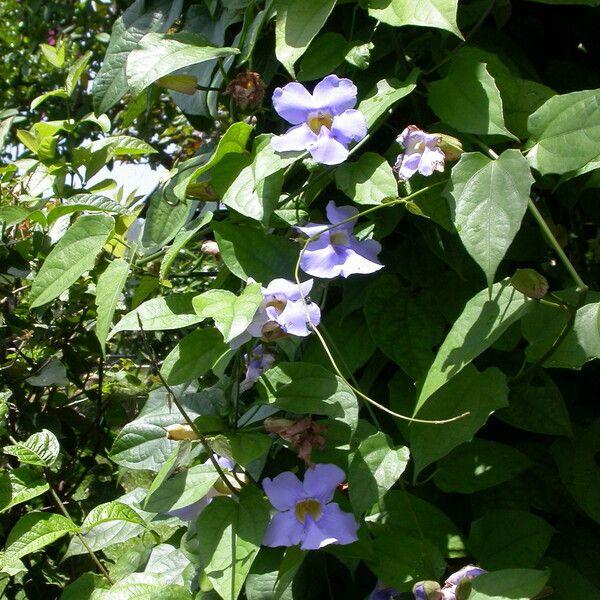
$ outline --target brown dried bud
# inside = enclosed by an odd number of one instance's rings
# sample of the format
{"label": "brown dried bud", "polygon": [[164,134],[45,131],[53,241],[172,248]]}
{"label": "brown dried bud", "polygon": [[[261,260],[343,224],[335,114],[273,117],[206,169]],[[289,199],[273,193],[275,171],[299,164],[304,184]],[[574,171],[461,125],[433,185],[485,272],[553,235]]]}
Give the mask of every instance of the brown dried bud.
{"label": "brown dried bud", "polygon": [[246,71],[248,72],[240,73],[226,86],[225,94],[230,94],[238,107],[242,110],[253,109],[259,106],[262,102],[265,95],[266,87],[259,74],[255,72]]}
{"label": "brown dried bud", "polygon": [[313,421],[311,417],[307,416],[297,421],[286,419],[267,418],[264,422],[265,430],[271,433],[276,433],[291,444],[297,451],[299,456],[309,467],[313,465],[311,458],[311,453],[313,448],[323,449],[326,443],[326,440],[323,434],[327,431],[327,426],[319,424]]}
{"label": "brown dried bud", "polygon": [[191,427],[190,425],[184,424],[176,424],[165,427],[167,434],[167,438],[173,440],[194,440],[199,439],[197,435]]}
{"label": "brown dried bud", "polygon": [[219,248],[216,242],[211,240],[204,240],[201,245],[201,252],[204,254],[213,256],[219,262],[221,259]]}

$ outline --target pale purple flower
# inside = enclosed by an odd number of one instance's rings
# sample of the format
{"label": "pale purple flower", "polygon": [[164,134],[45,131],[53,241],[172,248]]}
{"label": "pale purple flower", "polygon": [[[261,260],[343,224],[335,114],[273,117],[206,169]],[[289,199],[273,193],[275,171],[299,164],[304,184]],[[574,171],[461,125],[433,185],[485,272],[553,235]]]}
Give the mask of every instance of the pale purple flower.
{"label": "pale purple flower", "polygon": [[244,380],[240,383],[240,391],[246,391],[252,387],[263,373],[272,367],[277,357],[263,345],[259,344],[248,354],[244,356],[247,368]]}
{"label": "pale purple flower", "polygon": [[449,576],[445,581],[445,585],[442,589],[437,582],[429,581],[418,582],[413,588],[413,593],[415,600],[457,600],[457,593],[459,584],[464,580],[471,580],[480,575],[487,572],[479,567],[468,565]]}
{"label": "pale purple flower", "polygon": [[378,581],[374,589],[369,597],[369,600],[392,600],[395,596],[399,595],[399,592],[393,588],[387,587],[382,581]]}
{"label": "pale purple flower", "polygon": [[[300,266],[302,270],[308,274],[321,278],[347,277],[352,274],[366,274],[375,272],[383,267],[376,256],[381,250],[381,245],[375,240],[365,240],[359,241],[353,234],[353,230],[356,219],[329,229],[330,225],[310,223],[302,227],[295,228],[310,237],[320,235],[317,239],[308,242],[301,257]],[[338,207],[331,200],[326,207],[327,218],[332,226],[352,217],[359,212],[356,208],[349,206]]]}
{"label": "pale purple flower", "polygon": [[450,588],[455,589],[463,579],[471,580],[486,572],[485,570],[479,567],[472,565],[467,565],[458,571],[449,576],[445,581],[444,590]]}
{"label": "pale purple flower", "polygon": [[272,280],[266,287],[261,287],[263,299],[246,331],[232,340],[230,344],[233,349],[238,348],[253,337],[268,341],[279,339],[288,335],[293,335],[303,337],[309,335],[312,331],[308,326],[308,322],[316,326],[320,321],[320,310],[317,304],[311,301],[308,295],[313,285],[314,280],[310,279],[298,285],[285,279],[280,278]]}
{"label": "pale purple flower", "polygon": [[404,181],[410,178],[417,172],[425,176],[431,176],[435,170],[443,172],[445,156],[439,145],[442,137],[437,134],[429,134],[421,130],[416,125],[410,125],[397,137],[396,141],[404,146],[404,151],[398,156],[393,170],[397,171],[399,180]]}
{"label": "pale purple flower", "polygon": [[337,503],[331,502],[336,488],[345,480],[345,473],[334,464],[318,464],[312,469],[308,469],[302,483],[292,472],[284,472],[272,479],[266,477],[263,481],[263,487],[271,503],[277,510],[270,522],[263,540],[263,545],[271,547],[300,545],[302,550],[315,550],[331,544],[350,544],[357,540],[358,523],[353,515],[342,511]]}
{"label": "pale purple flower", "polygon": [[[222,490],[217,487],[218,483],[210,489],[206,495],[197,501],[187,506],[182,507],[178,509],[171,510],[166,513],[171,516],[176,517],[183,521],[194,521],[200,514],[212,501],[213,497],[229,494],[224,494]],[[232,471],[235,467],[235,463],[225,457],[215,455],[217,462],[222,469]],[[210,459],[207,459],[204,464],[211,464]]]}
{"label": "pale purple flower", "polygon": [[328,165],[341,164],[348,156],[348,146],[353,141],[360,141],[366,136],[367,130],[366,119],[360,111],[353,109],[356,103],[357,87],[348,79],[338,77],[332,74],[327,76],[315,86],[312,94],[300,83],[292,82],[281,88],[276,88],[273,94],[273,104],[276,111],[281,117],[293,125],[285,134],[273,138],[271,143],[274,150],[279,152],[307,150],[316,162]]}

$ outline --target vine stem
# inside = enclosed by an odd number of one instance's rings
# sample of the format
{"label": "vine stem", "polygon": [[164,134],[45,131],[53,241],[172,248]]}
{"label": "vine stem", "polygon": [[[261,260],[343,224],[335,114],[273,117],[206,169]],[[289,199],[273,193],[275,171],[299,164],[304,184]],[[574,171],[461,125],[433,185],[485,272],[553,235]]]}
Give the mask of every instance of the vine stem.
{"label": "vine stem", "polygon": [[308,238],[300,252],[295,265],[294,276],[307,319],[307,324],[317,337],[323,348],[336,374],[363,400],[369,404],[397,418],[411,422],[440,425],[455,421],[467,416],[469,411],[448,419],[440,420],[429,420],[412,417],[395,412],[374,400],[348,381],[340,369],[327,343],[318,328],[311,322],[305,297],[300,287],[300,263],[309,243],[316,240],[324,233],[347,223],[353,222],[360,217],[388,207],[406,203],[426,192],[446,182],[438,182],[419,190],[403,198],[398,198],[387,203],[375,206],[327,227],[319,233]]}
{"label": "vine stem", "polygon": [[207,451],[210,461],[221,479],[227,487],[236,497],[240,494],[231,483],[216,459],[215,454],[206,437],[202,434],[181,403],[174,392],[160,372],[154,351],[147,340],[139,314],[137,314],[138,323],[140,328],[143,343],[146,348],[149,360],[156,371],[161,382],[167,391],[169,398],[178,409],[185,420]]}
{"label": "vine stem", "polygon": [[[91,558],[107,581],[112,585],[114,583],[108,572],[102,564],[92,549],[80,533],[76,533],[77,537],[87,551]],[[50,484],[49,491],[55,503],[64,516],[70,520],[72,520],[65,506],[52,486]]]}

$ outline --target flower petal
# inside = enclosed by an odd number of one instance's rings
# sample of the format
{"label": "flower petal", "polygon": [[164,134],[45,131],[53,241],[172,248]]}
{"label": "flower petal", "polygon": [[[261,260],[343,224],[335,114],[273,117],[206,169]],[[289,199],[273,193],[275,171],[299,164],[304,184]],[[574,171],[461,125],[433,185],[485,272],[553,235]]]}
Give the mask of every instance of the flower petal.
{"label": "flower petal", "polygon": [[304,491],[302,484],[296,476],[291,472],[283,472],[272,479],[268,478],[264,479],[262,484],[265,492],[271,503],[276,509],[281,511],[294,509],[297,502],[305,498]]}
{"label": "flower petal", "polygon": [[[280,294],[287,299],[296,300],[300,298],[300,293],[298,289],[298,285],[294,282],[282,278],[278,278],[271,281],[262,291],[265,296],[269,296],[277,294]],[[310,279],[300,284],[300,287],[304,296],[308,295],[313,285],[313,280]]]}
{"label": "flower petal", "polygon": [[[327,218],[331,224],[336,224],[340,222],[355,216],[359,212],[357,208],[350,206],[343,206],[337,207],[333,201],[330,201],[327,205],[326,210]],[[351,233],[353,228],[353,222],[349,222],[351,229],[349,233]]]}
{"label": "flower petal", "polygon": [[346,259],[341,269],[340,274],[344,277],[354,274],[367,274],[375,272],[383,268],[376,255],[381,249],[380,244],[373,240],[367,240],[361,241],[355,240],[351,240],[350,245],[346,250]]}
{"label": "flower petal", "polygon": [[234,350],[238,349],[244,344],[250,340],[254,336],[247,330],[246,330],[234,338],[229,342],[230,347]]}
{"label": "flower petal", "polygon": [[416,173],[419,168],[421,159],[421,153],[414,153],[409,155],[405,154],[399,155],[394,168],[398,173],[398,178],[402,181],[406,180]]}
{"label": "flower petal", "polygon": [[315,236],[321,233],[329,227],[323,224],[308,223],[303,226],[294,226],[295,229],[303,233],[309,237]]}
{"label": "flower petal", "polygon": [[348,150],[343,144],[332,136],[331,131],[324,126],[322,126],[317,139],[309,144],[307,148],[313,159],[320,164],[331,165],[341,164],[348,156]]}
{"label": "flower petal", "polygon": [[438,148],[431,149],[426,147],[423,152],[419,168],[419,173],[425,176],[430,176],[436,170],[443,172],[445,156],[442,150]]}
{"label": "flower petal", "polygon": [[336,465],[332,464],[317,464],[314,468],[306,470],[303,486],[306,497],[318,499],[324,504],[330,502],[338,485],[342,483],[346,478],[344,471]]}
{"label": "flower petal", "polygon": [[313,276],[325,279],[333,278],[339,276],[345,259],[345,254],[342,252],[337,252],[329,242],[323,245],[320,239],[308,244],[305,251],[300,260],[300,268],[306,273]]}
{"label": "flower petal", "polygon": [[357,532],[359,525],[353,515],[342,511],[336,503],[331,503],[323,508],[323,512],[319,520],[315,522],[312,518],[307,517],[305,524],[305,531],[303,540],[301,546],[302,550],[318,549],[330,544],[335,543],[345,545],[357,541]]}
{"label": "flower petal", "polygon": [[306,123],[304,123],[291,128],[284,134],[278,136],[274,136],[271,140],[271,145],[274,150],[278,152],[282,152],[306,150],[309,145],[317,142],[317,135],[310,129]]}
{"label": "flower petal", "polygon": [[309,316],[311,324],[316,325],[320,322],[320,311],[317,304],[313,302],[306,303],[306,311],[302,300],[288,301],[285,308],[279,316],[277,321],[281,327],[286,333],[303,337],[312,334],[312,330],[307,327],[307,323]]}
{"label": "flower petal", "polygon": [[354,107],[356,103],[357,89],[350,79],[344,78],[340,78],[333,74],[326,77],[316,85],[313,91],[314,104],[316,109],[329,109],[335,115],[340,115],[345,111]]}
{"label": "flower petal", "polygon": [[272,518],[268,526],[263,539],[263,545],[271,547],[284,546],[293,546],[299,544],[302,540],[304,528],[303,524],[296,519],[293,511],[277,512]]}
{"label": "flower petal", "polygon": [[303,85],[297,82],[290,82],[282,88],[275,88],[273,95],[273,105],[277,113],[284,119],[294,125],[307,121],[308,114],[314,107],[314,103],[313,98]]}
{"label": "flower petal", "polygon": [[[263,327],[270,319],[264,306],[259,306],[251,322],[247,328],[247,334],[251,337],[261,337]],[[251,338],[248,338],[246,341]],[[240,346],[237,346],[235,349]]]}
{"label": "flower petal", "polygon": [[359,110],[347,110],[340,115],[334,117],[332,124],[332,133],[335,138],[347,146],[352,141],[360,141],[367,135],[367,124],[364,116]]}

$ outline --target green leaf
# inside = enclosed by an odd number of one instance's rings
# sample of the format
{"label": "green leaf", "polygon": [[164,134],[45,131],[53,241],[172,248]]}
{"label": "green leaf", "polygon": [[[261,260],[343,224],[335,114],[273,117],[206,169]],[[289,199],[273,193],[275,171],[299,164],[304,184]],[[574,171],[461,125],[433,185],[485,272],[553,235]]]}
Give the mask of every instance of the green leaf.
{"label": "green leaf", "polygon": [[246,486],[241,492],[238,501],[226,497],[215,498],[200,515],[197,524],[198,545],[206,575],[220,596],[226,600],[236,600],[242,588],[246,577],[261,545],[269,520],[269,504],[256,486]]}
{"label": "green leaf", "polygon": [[66,199],[64,199],[61,204],[51,209],[48,214],[47,219],[48,225],[52,224],[60,217],[70,213],[82,211],[95,212],[105,212],[119,214],[124,214],[128,211],[125,207],[108,197],[96,194],[78,194]]}
{"label": "green leaf", "polygon": [[212,219],[213,213],[209,211],[201,217],[190,222],[176,235],[174,241],[165,254],[161,263],[159,275],[161,279],[166,278],[172,264],[181,250],[185,247],[200,229],[209,223]]}
{"label": "green leaf", "polygon": [[439,118],[461,132],[490,135],[494,134],[516,139],[505,126],[502,101],[499,91],[494,80],[487,70],[485,64],[467,57],[457,57],[452,63],[447,77],[431,84],[428,99],[428,103]]}
{"label": "green leaf", "polygon": [[411,25],[436,28],[448,31],[464,39],[456,23],[458,0],[369,0],[369,15],[378,20],[396,27]]}
{"label": "green leaf", "polygon": [[291,278],[293,273],[299,250],[297,246],[283,237],[268,235],[261,229],[245,225],[237,225],[225,222],[213,222],[212,226],[219,249],[225,264],[233,274],[245,281],[250,277],[261,283],[265,284],[278,277]]}
{"label": "green leaf", "polygon": [[143,534],[146,528],[146,519],[150,520],[153,515],[141,511],[137,508],[140,496],[143,496],[143,490],[138,488],[132,492],[120,497],[115,501],[100,505],[90,511],[82,527],[81,540],[79,536],[72,538],[65,554],[64,558],[86,554],[88,550],[83,542],[95,552],[131,539]]}
{"label": "green leaf", "polygon": [[183,5],[183,0],[165,0],[149,3],[144,0],[136,0],[114,23],[109,44],[101,67],[94,81],[93,94],[94,110],[97,115],[105,112],[119,101],[128,90],[126,78],[125,67],[129,53],[136,48],[138,43],[147,32],[166,31],[179,16]]}
{"label": "green leaf", "polygon": [[191,218],[199,202],[193,201],[179,201],[174,205],[167,197],[168,189],[159,183],[159,188],[151,194],[148,206],[148,210],[142,236],[142,244],[147,248],[162,247],[174,238],[182,229]]}
{"label": "green leaf", "polygon": [[99,276],[96,288],[96,304],[97,308],[96,335],[99,341],[104,355],[107,336],[111,325],[118,302],[129,273],[129,263],[123,259],[117,258],[111,262],[104,272]]}
{"label": "green leaf", "polygon": [[549,571],[538,571],[527,569],[507,569],[483,574],[475,578],[472,582],[472,590],[468,600],[529,600],[536,597],[543,591],[549,576]]}
{"label": "green leaf", "polygon": [[487,570],[494,570],[515,567],[534,567],[543,555],[550,542],[555,530],[543,519],[529,512],[510,510],[488,510],[485,515],[472,524],[468,543],[470,549],[480,565]]}
{"label": "green leaf", "polygon": [[[271,135],[262,135],[256,138],[254,149],[254,155],[250,162],[241,169],[233,181],[226,188],[222,197],[222,202],[239,213],[250,218],[267,224],[274,209],[279,200],[283,183],[283,170],[297,160],[305,152],[291,152],[279,153],[275,152],[271,145]],[[234,156],[232,160],[240,161]],[[220,166],[230,164],[224,162]]]}
{"label": "green leaf", "polygon": [[450,181],[444,193],[448,198],[455,225],[463,243],[468,252],[484,271],[488,285],[492,285],[496,271],[518,231],[526,211],[531,186],[534,180],[531,174],[527,161],[518,150],[506,150],[495,161],[479,153],[465,153],[453,168]]}
{"label": "green leaf", "polygon": [[433,420],[448,419],[468,412],[469,414],[455,421],[441,425],[414,423],[410,423],[410,447],[415,466],[415,478],[423,468],[447,454],[457,446],[472,439],[475,434],[485,423],[490,414],[495,410],[507,405],[508,390],[505,376],[497,369],[491,368],[479,374],[473,366],[469,365],[450,380],[448,384],[435,392],[417,413],[418,418]]}
{"label": "green leaf", "polygon": [[277,58],[283,65],[292,77],[295,78],[294,63],[303,55],[310,43],[323,27],[335,5],[336,0],[306,0],[302,2],[296,2],[292,0],[276,0],[275,5],[277,13],[276,20],[275,53]]}
{"label": "green leaf", "polygon": [[198,328],[182,338],[164,360],[161,370],[162,375],[170,386],[187,382],[203,375],[209,371],[221,355],[230,348],[223,341],[221,334],[215,329],[211,328],[203,329]]}
{"label": "green leaf", "polygon": [[551,453],[558,467],[560,478],[563,483],[570,493],[579,507],[593,520],[600,524],[600,471],[597,464],[597,457],[600,450],[600,420],[596,420],[587,428],[580,431],[572,443],[566,440],[559,440],[551,447]]}
{"label": "green leaf", "polygon": [[84,520],[81,527],[81,533],[84,535],[88,534],[92,529],[100,525],[108,522],[123,521],[136,524],[145,527],[145,523],[138,513],[129,506],[121,502],[115,501],[111,501],[94,507],[88,514]]}
{"label": "green leaf", "polygon": [[260,390],[267,402],[283,410],[292,412],[299,415],[310,413],[326,415],[349,426],[352,431],[356,429],[358,422],[358,403],[353,391],[343,380],[326,369],[318,365],[298,362],[294,363],[281,363],[264,373],[259,380]]}
{"label": "green leaf", "polygon": [[60,447],[56,436],[49,430],[44,429],[32,435],[24,442],[20,442],[14,445],[6,446],[3,449],[3,453],[18,457],[20,462],[38,466],[48,467],[52,465],[56,460],[60,451]]}
{"label": "green leaf", "polygon": [[465,556],[465,547],[461,532],[447,516],[436,506],[408,492],[399,490],[392,490],[384,496],[380,502],[365,519],[369,526],[375,533],[393,530],[397,530],[417,539],[422,536],[436,546],[443,556],[453,558]]}
{"label": "green leaf", "polygon": [[335,72],[338,66],[342,64],[347,53],[350,45],[343,35],[335,32],[328,32],[316,37],[311,43],[303,57],[300,65],[300,69],[297,77],[298,81],[314,81],[322,78],[333,72]]}
{"label": "green leaf", "polygon": [[511,387],[508,407],[497,412],[495,416],[499,419],[517,428],[536,433],[560,436],[572,436],[572,431],[568,411],[559,388],[547,374],[542,371],[539,376],[530,381]]}
{"label": "green leaf", "polygon": [[100,151],[105,151],[108,158],[119,156],[128,156],[133,157],[156,153],[157,151],[149,144],[135,137],[124,135],[116,135],[105,137],[94,141],[88,146],[82,148],[92,153],[96,153]]}
{"label": "green leaf", "polygon": [[217,453],[232,460],[244,468],[251,462],[267,455],[273,441],[270,436],[260,433],[241,432],[239,433],[229,433],[221,434],[211,438],[211,442],[214,449]]}
{"label": "green leaf", "polygon": [[419,73],[418,69],[414,69],[402,83],[396,79],[392,78],[385,79],[378,81],[374,89],[359,104],[358,109],[365,117],[369,131],[372,130],[377,121],[392,108],[393,105],[401,99],[410,94],[416,87],[416,83]]}
{"label": "green leaf", "polygon": [[395,198],[398,194],[398,184],[391,168],[385,159],[377,154],[368,152],[361,155],[358,161],[351,163],[345,163],[336,169],[335,178],[337,187],[357,204],[376,205],[380,204],[387,198]]}
{"label": "green leaf", "polygon": [[139,331],[139,320],[141,320],[144,331],[165,330],[177,329],[196,324],[203,319],[194,312],[192,301],[196,294],[192,293],[181,293],[164,297],[154,298],[143,303],[134,310],[124,315],[110,333],[107,339],[111,338],[120,331]]}
{"label": "green leaf", "polygon": [[26,380],[29,385],[40,387],[57,386],[63,387],[68,385],[68,379],[66,373],[66,369],[62,362],[56,358],[52,358],[34,375],[27,378]]}
{"label": "green leaf", "polygon": [[71,96],[75,90],[77,85],[93,54],[91,51],[88,51],[77,59],[77,60],[69,70],[65,83],[65,88],[68,96]]}
{"label": "green leaf", "polygon": [[230,154],[245,154],[248,140],[253,130],[253,127],[243,122],[236,122],[230,126],[220,139],[216,148],[207,162],[195,169],[188,178],[187,176],[183,184],[187,190],[188,185],[193,182],[199,177],[208,171],[221,161],[224,157]]}
{"label": "green leaf", "polygon": [[252,320],[263,299],[260,284],[252,283],[245,287],[240,297],[226,290],[214,289],[203,293],[193,299],[194,310],[203,318],[213,318],[216,326],[223,336],[225,342],[228,343],[245,331]]}
{"label": "green leaf", "polygon": [[473,493],[500,484],[513,478],[533,465],[527,456],[508,445],[476,438],[472,441],[458,447],[439,461],[434,480],[437,487],[446,492]]}
{"label": "green leaf", "polygon": [[61,515],[41,512],[32,512],[23,516],[11,530],[6,541],[6,549],[0,557],[0,564],[7,565],[16,560],[31,553],[36,552],[68,533],[78,533],[78,527],[69,519]]}
{"label": "green leaf", "polygon": [[577,310],[575,321],[572,329],[567,335],[554,354],[543,364],[547,367],[575,369],[580,369],[586,362],[600,357],[600,303],[593,303],[583,306]]}
{"label": "green leaf", "polygon": [[355,514],[359,515],[383,498],[386,493],[398,480],[406,468],[409,458],[409,449],[403,446],[397,448],[393,447],[388,436],[382,432],[378,432],[361,441],[356,450],[350,463],[348,474],[350,500]]}
{"label": "green leaf", "polygon": [[192,600],[192,595],[185,587],[170,582],[168,577],[160,574],[145,572],[143,573],[135,572],[128,575],[114,584],[109,590],[103,591],[97,596],[97,600]]}
{"label": "green leaf", "polygon": [[0,512],[4,512],[17,505],[28,501],[48,491],[49,487],[48,483],[37,473],[26,467],[19,467],[14,469],[0,473]]}
{"label": "green leaf", "polygon": [[96,257],[102,249],[113,229],[114,219],[107,215],[84,215],[79,217],[54,247],[42,265],[33,282],[29,299],[31,303],[31,308],[39,307],[55,299],[79,279],[82,274],[94,268]]}
{"label": "green leaf", "polygon": [[194,466],[177,474],[165,481],[148,497],[144,506],[145,510],[156,513],[165,513],[187,507],[203,498],[218,480],[219,476],[211,463]]}
{"label": "green leaf", "polygon": [[163,427],[147,423],[133,422],[124,427],[114,441],[109,457],[115,462],[123,466],[135,469],[143,469],[158,470],[164,461],[165,452],[162,444],[156,443],[161,441],[168,442],[167,433]]}
{"label": "green leaf", "polygon": [[32,100],[30,105],[30,109],[33,110],[49,98],[53,97],[68,98],[69,94],[63,87],[58,89],[52,90],[44,93]]}
{"label": "green leaf", "polygon": [[416,582],[424,579],[438,580],[445,569],[445,562],[439,550],[428,540],[415,538],[407,535],[402,531],[386,531],[375,537],[373,544],[376,560],[367,562],[369,567],[381,581],[400,592],[409,592]]}
{"label": "green leaf", "polygon": [[581,168],[597,157],[600,144],[600,90],[596,89],[554,96],[549,99],[534,113],[529,117],[528,124],[531,140],[534,144],[527,154],[527,158],[533,167],[543,175],[550,173],[561,174]]}
{"label": "green leaf", "polygon": [[18,224],[27,219],[32,211],[25,207],[17,205],[12,205],[10,206],[6,206],[0,207],[0,220],[7,228]]}
{"label": "green leaf", "polygon": [[160,78],[180,69],[219,58],[239,54],[239,48],[215,47],[204,37],[196,33],[188,32],[180,32],[172,34],[165,34],[150,32],[143,36],[135,48],[129,54],[126,61],[126,73],[129,89],[133,96],[137,96],[147,87]]}
{"label": "green leaf", "polygon": [[486,288],[469,300],[440,347],[433,363],[428,372],[420,392],[415,412],[419,410],[431,395],[459,373],[462,369],[494,343],[506,330],[512,324],[518,320],[533,306],[533,302],[514,290],[507,279],[493,285],[490,293]]}
{"label": "green leaf", "polygon": [[398,278],[392,275],[382,275],[368,289],[364,310],[371,335],[376,344],[388,357],[399,365],[411,378],[418,380],[426,374],[434,359],[433,347],[439,343],[443,333],[443,322],[440,316],[411,293],[409,289],[402,287]]}
{"label": "green leaf", "polygon": [[[150,392],[147,402],[137,419],[127,424],[118,434],[109,455],[112,460],[122,466],[137,470],[145,469],[158,472],[180,442],[176,442],[167,438],[166,426],[184,423],[184,419],[178,408],[170,401],[165,388],[159,388]],[[173,389],[190,418],[195,419],[202,414],[212,414],[215,402],[220,406],[224,400],[219,393],[209,388],[199,393],[184,392],[179,386]]]}

